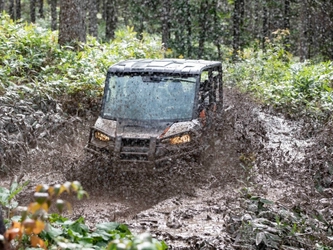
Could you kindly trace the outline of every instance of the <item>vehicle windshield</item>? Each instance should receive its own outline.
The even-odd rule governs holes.
[[[111,119],[123,119],[140,120],[175,121],[188,120],[192,119],[193,115],[196,84],[196,78],[193,76],[189,77],[169,76],[134,76],[126,75],[120,76],[112,75],[106,85],[103,109],[103,117]]]

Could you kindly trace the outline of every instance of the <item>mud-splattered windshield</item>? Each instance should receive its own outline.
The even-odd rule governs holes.
[[[162,121],[179,121],[192,119],[194,108],[194,101],[196,86],[196,78],[192,76],[191,77],[159,76],[126,76],[111,76],[105,87],[105,96],[103,108],[103,117],[111,119],[153,120]]]

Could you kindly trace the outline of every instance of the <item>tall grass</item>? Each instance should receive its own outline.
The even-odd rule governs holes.
[[[109,43],[101,43],[92,37],[88,37],[87,44],[79,44],[78,48],[68,47],[61,47],[57,44],[58,34],[56,31],[51,31],[34,24],[20,23],[13,22],[8,15],[2,14],[0,18],[0,95],[19,95],[23,97],[30,94],[36,95],[43,94],[54,96],[82,93],[87,96],[94,97],[100,95],[103,85],[106,71],[109,66],[118,61],[131,58],[160,58],[163,56],[162,45],[160,39],[154,36],[143,34],[143,40],[136,39],[136,33],[129,27],[116,31],[115,39]]]
[[[306,115],[318,119],[325,120],[332,117],[333,103],[333,64],[331,61],[315,63],[310,60],[302,62],[292,56],[287,50],[283,42],[288,33],[287,31],[280,30],[275,33],[276,37],[273,41],[267,41],[265,52],[257,47],[248,48],[238,54],[239,61],[235,63],[226,62],[224,78],[227,85],[235,85],[244,91],[252,93],[257,99],[278,109],[290,114],[292,116]]]

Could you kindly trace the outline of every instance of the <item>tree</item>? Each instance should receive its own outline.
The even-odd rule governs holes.
[[[264,0],[263,2],[262,19],[262,33],[261,37],[262,49],[265,50],[265,44],[266,38],[267,38],[269,34],[269,30],[268,15],[269,15],[268,12],[267,0]]]
[[[21,0],[16,0],[16,20],[21,19]]]
[[[51,9],[51,29],[53,30],[57,30],[57,0],[49,0],[50,5]]]
[[[308,33],[309,19],[308,15],[309,13],[308,4],[307,0],[302,0],[301,7],[301,11],[300,30],[300,46],[299,50],[300,60],[303,61],[308,58],[308,56],[309,50],[307,41],[308,39]]]
[[[171,10],[170,1],[168,0],[162,0],[162,5],[160,17],[162,25],[162,42],[165,49],[167,49],[169,48],[170,30],[170,17],[171,19],[170,10]]]
[[[233,54],[234,60],[236,57],[237,51],[241,49],[242,44],[241,43],[241,37],[243,28],[244,8],[244,0],[235,0],[234,3],[233,22]]]
[[[113,0],[106,0],[106,24],[105,37],[106,41],[108,41],[114,39],[114,33],[116,29],[117,25],[117,13],[115,3],[117,1]]]
[[[2,11],[5,10],[5,4],[4,0],[0,0],[0,15]]]
[[[14,21],[15,17],[15,13],[14,4],[14,0],[10,0],[9,3],[9,14],[12,20],[13,19]]]
[[[199,28],[200,26],[199,34],[199,43],[198,54],[198,58],[201,58],[204,52],[204,45],[206,38],[206,34],[209,24],[208,14],[209,9],[209,5],[208,0],[202,0],[200,5],[199,14]]]
[[[10,0],[9,3],[9,14],[11,18],[11,19],[16,20],[21,18],[21,0]],[[5,10],[1,8],[4,8],[4,1],[1,1],[0,4],[0,11]]]
[[[86,40],[85,18],[83,6],[84,2],[80,0],[61,0],[60,3],[59,31],[59,37],[58,42],[61,46],[69,43],[81,42],[85,42]]]
[[[36,20],[36,0],[30,0],[30,20],[33,24]]]
[[[283,28],[286,30],[290,30],[290,0],[285,0],[284,3],[284,13],[283,24]],[[289,41],[289,37],[286,37],[285,44],[286,45],[288,45]],[[286,47],[285,49],[287,49]]]
[[[94,0],[89,0],[89,7],[90,5],[89,12],[89,26],[88,30],[89,34],[95,37],[99,36],[98,35],[98,27],[97,18],[98,8],[99,4],[97,3],[100,1]]]
[[[42,0],[38,0],[39,13],[39,17],[42,18],[44,18],[44,1]]]

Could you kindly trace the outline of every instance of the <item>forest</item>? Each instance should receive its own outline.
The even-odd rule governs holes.
[[[77,40],[85,42],[87,34],[95,37],[102,41],[109,41],[114,38],[117,29],[128,26],[134,28],[138,38],[142,38],[143,33],[159,36],[165,49],[165,56],[173,57],[216,59],[219,60],[226,56],[226,48],[232,48],[235,60],[237,52],[248,47],[255,47],[264,49],[272,38],[274,31],[283,30],[290,33],[284,43],[285,49],[303,61],[308,59],[323,60],[332,59],[333,23],[333,2],[323,0],[274,0],[249,1],[245,0],[202,0],[160,1],[138,0],[132,1],[96,0],[72,1],[42,0],[12,0],[8,1],[0,0],[0,11],[6,10],[13,20],[42,23],[53,30],[59,29],[60,33],[59,43],[63,44],[75,38],[68,37],[68,31],[61,31],[66,27],[74,32]]]
[[[4,236],[4,249],[139,249],[304,249],[333,250],[332,196],[333,192],[333,62],[333,2],[324,0],[225,0],[184,0],[176,1],[70,0],[66,1],[48,0],[0,0],[0,205],[7,230]],[[113,64],[122,60],[136,58],[169,58],[202,59],[222,61],[223,69],[224,99],[222,130],[216,133],[210,167],[206,169],[196,162],[181,161],[167,172],[149,174],[137,173],[109,172],[95,162],[84,162],[83,147],[87,141],[89,128],[98,115],[106,71]],[[79,175],[74,171],[83,167],[87,167]]]

